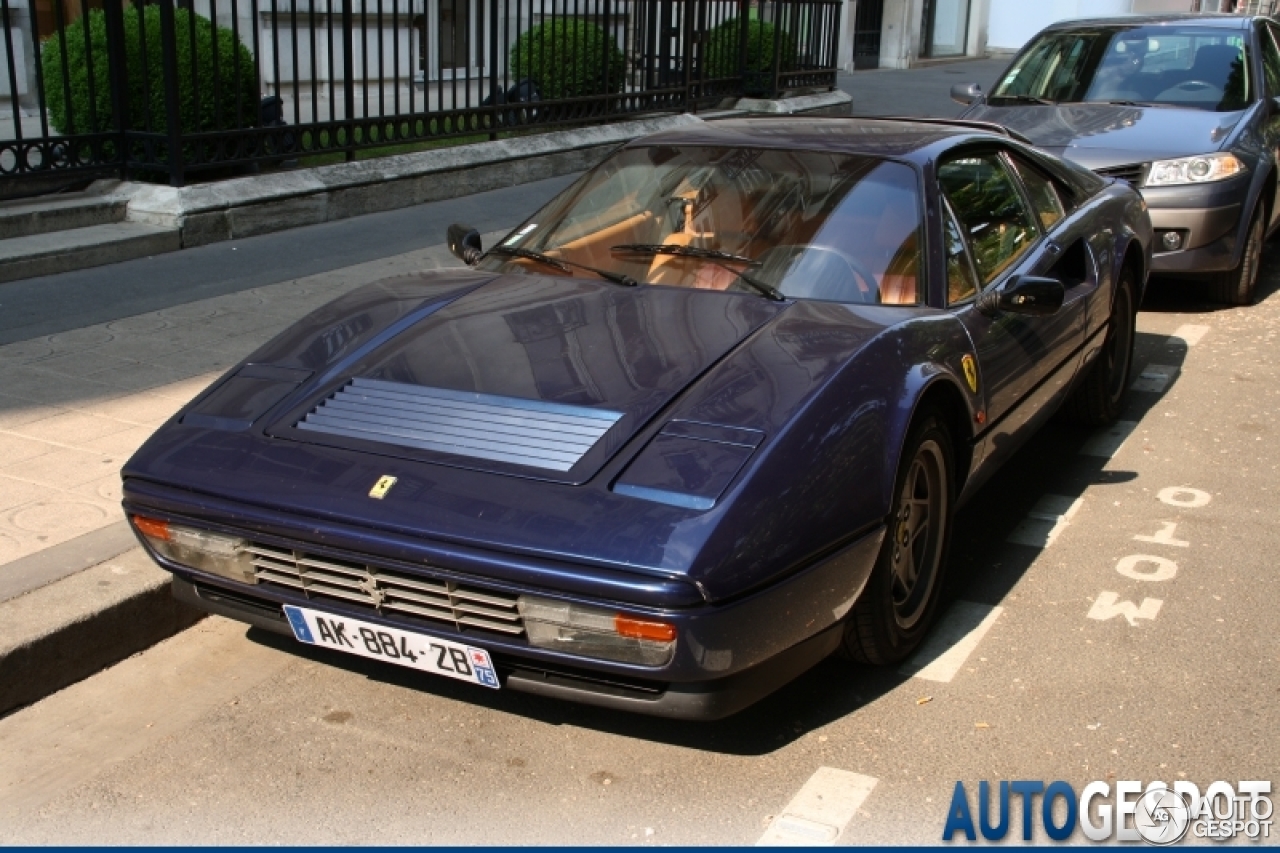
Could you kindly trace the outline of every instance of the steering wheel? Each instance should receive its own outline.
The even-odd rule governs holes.
[[[1207,90],[1211,90],[1215,93],[1212,97],[1219,97],[1223,94],[1223,90],[1213,83],[1202,80],[1185,80],[1161,92],[1156,96],[1156,100],[1161,100],[1173,93],[1185,92],[1199,95]]]

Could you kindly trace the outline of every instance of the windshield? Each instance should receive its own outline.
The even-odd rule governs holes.
[[[864,303],[915,304],[919,301],[920,216],[917,178],[911,167],[874,158],[819,152],[720,147],[651,147],[625,149],[604,162],[516,231],[479,263],[483,269],[600,278],[596,271],[608,272],[618,282],[719,290],[739,290],[768,296]]]
[[[1233,111],[1246,107],[1251,98],[1247,47],[1242,32],[1192,26],[1112,26],[1047,33],[1035,42],[1015,63],[996,86],[989,101],[994,105],[1038,99],[1054,102],[1117,102],[1171,106],[1216,111]]]

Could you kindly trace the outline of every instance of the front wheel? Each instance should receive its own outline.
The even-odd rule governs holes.
[[[1240,263],[1235,269],[1216,275],[1211,282],[1213,298],[1217,301],[1232,305],[1247,305],[1253,302],[1256,290],[1257,279],[1265,240],[1264,208],[1260,205],[1258,210],[1251,221]]]
[[[1120,276],[1102,350],[1087,369],[1087,373],[1073,391],[1064,408],[1069,418],[1078,423],[1093,426],[1109,425],[1117,419],[1122,410],[1127,393],[1134,345],[1136,313],[1133,272],[1126,267]]]
[[[933,412],[918,419],[909,436],[896,479],[892,513],[875,568],[862,595],[848,617],[843,644],[844,655],[862,662],[881,665],[899,663],[918,647],[935,616],[943,584],[942,579],[951,525],[953,481],[952,438],[944,420]]]

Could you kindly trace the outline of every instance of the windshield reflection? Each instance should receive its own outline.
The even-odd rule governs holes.
[[[620,151],[560,196],[481,261],[482,269],[591,277],[590,266],[648,284],[711,290],[739,290],[767,296],[875,304],[911,305],[920,302],[920,208],[917,176],[909,166],[868,157],[819,152],[745,148],[653,146]],[[566,269],[500,251],[516,248],[573,263]]]
[[[1192,26],[1105,26],[1053,32],[1041,37],[1016,61],[994,90],[989,102],[996,106],[1042,99],[1051,102],[1093,102],[1137,106],[1168,106],[1226,112],[1245,108],[1252,97],[1246,44],[1240,32]]]

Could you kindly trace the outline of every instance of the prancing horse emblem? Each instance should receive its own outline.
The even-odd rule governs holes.
[[[967,383],[971,390],[971,392],[976,394],[978,390],[978,374],[975,358],[970,354],[962,355],[961,364]]]
[[[396,477],[388,475],[384,475],[376,482],[369,492],[369,497],[382,500],[397,481]]]

